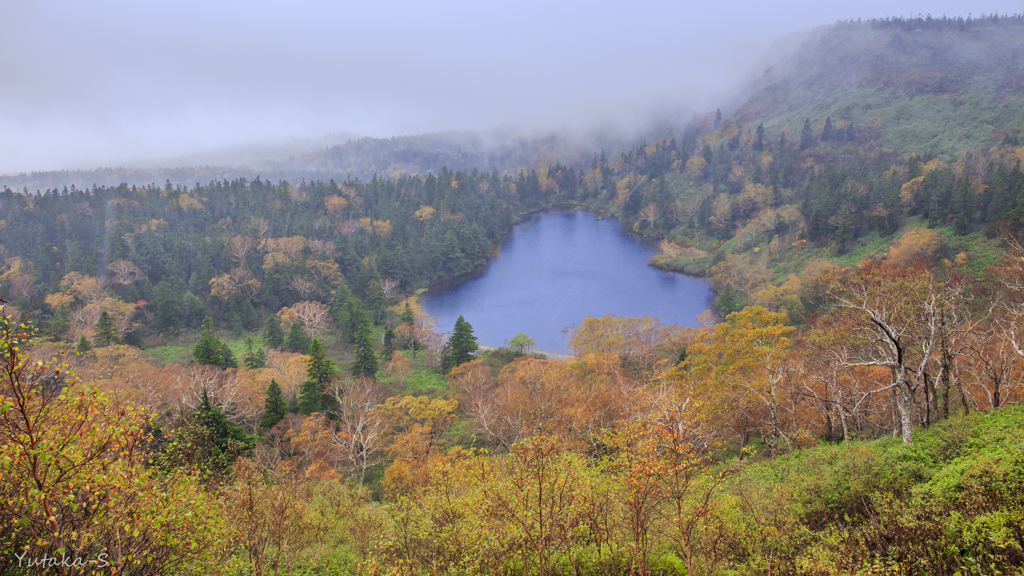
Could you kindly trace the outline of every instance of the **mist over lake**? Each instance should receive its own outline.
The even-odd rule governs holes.
[[[425,295],[421,301],[427,314],[436,317],[438,331],[450,331],[461,313],[471,325],[482,346],[501,346],[520,331],[534,339],[536,351],[565,354],[568,340],[562,331],[589,316],[612,314],[627,317],[655,316],[664,324],[695,325],[697,315],[709,308],[713,294],[707,282],[701,279],[660,270],[646,264],[654,249],[628,235],[615,218],[600,219],[590,212],[540,214],[518,225],[501,246],[501,252],[483,273],[450,289]]]

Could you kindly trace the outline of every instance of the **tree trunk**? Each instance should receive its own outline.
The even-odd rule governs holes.
[[[898,379],[896,389],[898,390],[897,405],[900,416],[900,431],[903,444],[910,444],[912,440],[913,416],[914,403],[912,393],[906,380],[905,376],[901,374]]]
[[[898,398],[899,392],[897,388],[893,387],[891,390],[891,405],[892,417],[894,424],[893,436],[902,436],[902,426],[901,413]]]
[[[843,432],[843,438],[844,442],[849,442],[849,431],[844,412],[843,407],[837,403],[837,409],[839,416]]]

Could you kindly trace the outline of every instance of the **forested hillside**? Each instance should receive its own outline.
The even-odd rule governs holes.
[[[511,130],[495,130],[486,132],[448,132],[387,138],[352,137],[339,144],[315,147],[305,140],[293,145],[299,153],[285,154],[286,147],[240,147],[192,157],[186,156],[147,163],[139,161],[128,167],[54,171],[0,176],[0,184],[16,190],[41,191],[51,188],[132,185],[142,186],[169,181],[186,186],[213,181],[262,178],[273,182],[290,181],[368,180],[378,175],[394,180],[405,175],[424,177],[429,173],[437,174],[444,168],[454,171],[495,170],[514,175],[519,168],[545,167],[559,159],[576,163],[589,159],[593,151],[602,147],[615,149],[623,145],[623,138],[597,133],[581,138],[562,134],[523,135]]]
[[[780,62],[751,87],[745,102],[639,144],[620,142],[590,150],[542,138],[495,150],[439,137],[355,141],[283,163],[284,178],[243,173],[198,184],[63,186],[33,193],[4,188],[0,201],[0,574],[89,573],[18,560],[67,555],[109,563],[120,573],[569,574],[1010,574],[1024,563],[1024,459],[1019,434],[1024,383],[1024,187],[1021,100],[1024,17],[844,21],[814,32],[790,61]],[[482,351],[466,318],[438,327],[417,303],[421,289],[458,279],[485,264],[496,245],[525,214],[553,208],[589,209],[617,217],[630,232],[660,241],[653,265],[708,277],[718,290],[717,314],[703,314],[692,327],[665,326],[656,318],[590,317],[567,329],[571,357],[556,360],[532,353],[529,334],[511,335],[509,347]]]

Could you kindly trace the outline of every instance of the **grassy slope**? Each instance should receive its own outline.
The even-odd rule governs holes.
[[[747,465],[731,478],[724,489],[737,513],[775,525],[780,530],[774,533],[787,564],[797,573],[857,573],[871,566],[900,567],[908,573],[945,573],[981,565],[985,574],[997,567],[1005,569],[1024,561],[1024,436],[1024,407],[1012,407],[990,413],[956,417],[925,430],[917,430],[914,443],[906,447],[893,438],[814,447]],[[762,559],[750,559],[748,568],[754,568]]]

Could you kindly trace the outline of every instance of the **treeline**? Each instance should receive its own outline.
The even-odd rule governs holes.
[[[944,14],[940,17],[934,17],[929,14],[924,16],[876,18],[842,21],[833,24],[833,28],[844,30],[856,30],[861,28],[880,29],[898,29],[906,31],[915,30],[929,31],[942,30],[954,30],[961,31],[975,28],[1005,26],[1024,26],[1024,14],[1016,14],[1002,15],[996,14],[965,17],[961,16],[951,17]]]

